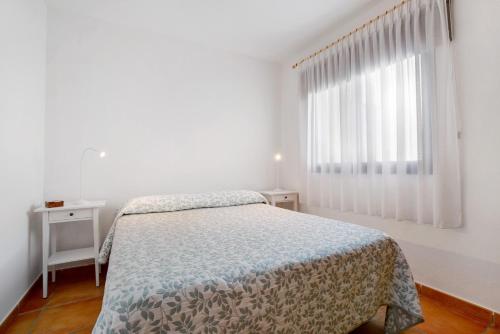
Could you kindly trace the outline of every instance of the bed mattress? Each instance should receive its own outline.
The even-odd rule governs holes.
[[[409,267],[397,243],[383,232],[355,225],[273,207],[262,203],[263,199],[255,193],[255,200],[231,201],[230,196],[223,197],[230,202],[205,200],[181,205],[174,199],[165,202],[143,199],[126,206],[116,220],[104,245],[101,256],[103,262],[109,257],[109,264],[102,309],[94,328],[93,333],[347,333],[371,318],[382,304],[387,306],[385,333],[396,333],[423,320],[418,297]]]

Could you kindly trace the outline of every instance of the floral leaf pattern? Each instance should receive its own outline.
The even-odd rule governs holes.
[[[261,199],[254,204],[218,205],[179,211],[156,212],[157,207],[151,204],[151,214],[137,201],[126,207],[115,222],[103,306],[93,333],[347,333],[371,318],[381,305],[388,305],[385,330],[387,334],[396,333],[423,320],[420,306],[410,269],[397,243],[383,232],[359,226],[277,208],[260,203]]]
[[[264,196],[257,192],[244,190],[237,191],[227,191],[213,192],[194,194],[179,194],[148,196],[135,198],[127,202],[125,206],[118,213],[109,231],[101,248],[99,256],[99,261],[102,265],[107,262],[111,249],[117,220],[122,216],[132,214],[139,214],[159,212],[169,212],[203,208],[210,208],[259,203],[268,203]]]

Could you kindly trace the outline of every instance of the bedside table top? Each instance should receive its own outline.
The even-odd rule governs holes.
[[[65,203],[65,205],[61,207],[49,208],[44,207],[44,206],[37,208],[33,211],[37,213],[40,212],[49,212],[56,211],[75,210],[82,209],[97,208],[104,207],[106,203],[105,201],[87,201],[83,203],[71,202]]]
[[[276,196],[294,194],[298,194],[298,191],[287,190],[283,190],[279,189],[280,190],[272,190],[264,191],[260,191],[261,194],[265,196]]]

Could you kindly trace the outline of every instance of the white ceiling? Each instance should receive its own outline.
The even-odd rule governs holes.
[[[276,61],[285,59],[291,54],[308,44],[309,40],[323,34],[338,22],[369,3],[377,2],[373,0],[46,0],[49,6],[113,23],[153,31],[196,43],[207,44],[233,52],[267,60]]]

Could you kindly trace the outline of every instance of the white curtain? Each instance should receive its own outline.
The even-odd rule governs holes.
[[[444,0],[411,0],[391,13],[368,25],[301,66],[301,120],[306,201],[308,205],[424,223],[444,228],[461,226],[461,196],[459,162],[458,123],[455,102],[454,75]]]

